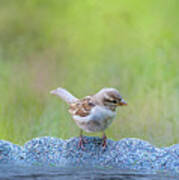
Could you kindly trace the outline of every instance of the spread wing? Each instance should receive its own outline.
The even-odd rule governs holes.
[[[92,100],[92,98],[88,96],[89,97],[85,97],[84,99],[79,100],[74,103],[70,104],[69,112],[73,115],[77,115],[83,117],[87,116],[87,114],[88,116],[91,110],[95,105]]]

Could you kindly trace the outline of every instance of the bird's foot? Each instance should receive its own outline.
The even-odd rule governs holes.
[[[78,148],[82,149],[83,151],[85,149],[84,144],[88,142],[83,138],[85,137],[81,136],[79,137],[80,139],[78,144]]]
[[[104,134],[102,138],[102,145],[103,149],[106,149],[107,145],[107,136]]]

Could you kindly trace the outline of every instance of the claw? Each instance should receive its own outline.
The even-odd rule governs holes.
[[[88,142],[84,139],[82,133],[83,135],[83,131],[81,129],[80,134],[79,138],[80,138],[78,145],[78,149],[79,148],[83,150],[85,149],[84,144]]]
[[[83,150],[85,149],[84,144],[85,142],[86,144],[86,140],[84,140],[83,136],[78,137],[80,138],[78,145],[78,149],[79,148]]]
[[[106,149],[107,145],[107,137],[104,132],[102,139],[102,145],[103,149]]]

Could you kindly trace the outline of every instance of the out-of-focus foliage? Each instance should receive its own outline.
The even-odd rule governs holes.
[[[56,97],[49,95],[49,91],[59,86],[65,87],[79,97],[94,93],[104,87],[116,87],[128,103],[128,107],[120,108],[116,119],[107,131],[108,137],[116,139],[127,137],[136,137],[145,139],[157,145],[167,145],[179,142],[179,72],[179,22],[179,4],[178,0],[141,1],[137,0],[105,0],[101,1],[96,0],[0,0],[0,138],[13,141],[20,144],[33,137],[50,135],[65,138],[78,135],[78,129],[68,113],[66,104]]]

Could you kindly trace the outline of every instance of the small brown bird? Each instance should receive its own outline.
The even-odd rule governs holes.
[[[79,99],[75,97],[70,93],[66,90],[60,87],[56,89],[49,92],[52,94],[61,97],[68,105],[69,103],[69,111],[77,125],[81,130],[80,132],[80,136],[79,147],[84,148],[84,144],[85,142],[82,134],[83,130],[86,132],[103,132],[103,139],[102,146],[105,148],[107,144],[106,143],[107,138],[104,131],[111,124],[113,120],[116,115],[116,110],[117,106],[123,106],[128,104],[123,100],[117,89],[111,88],[104,88],[94,95],[85,97],[83,99]]]

